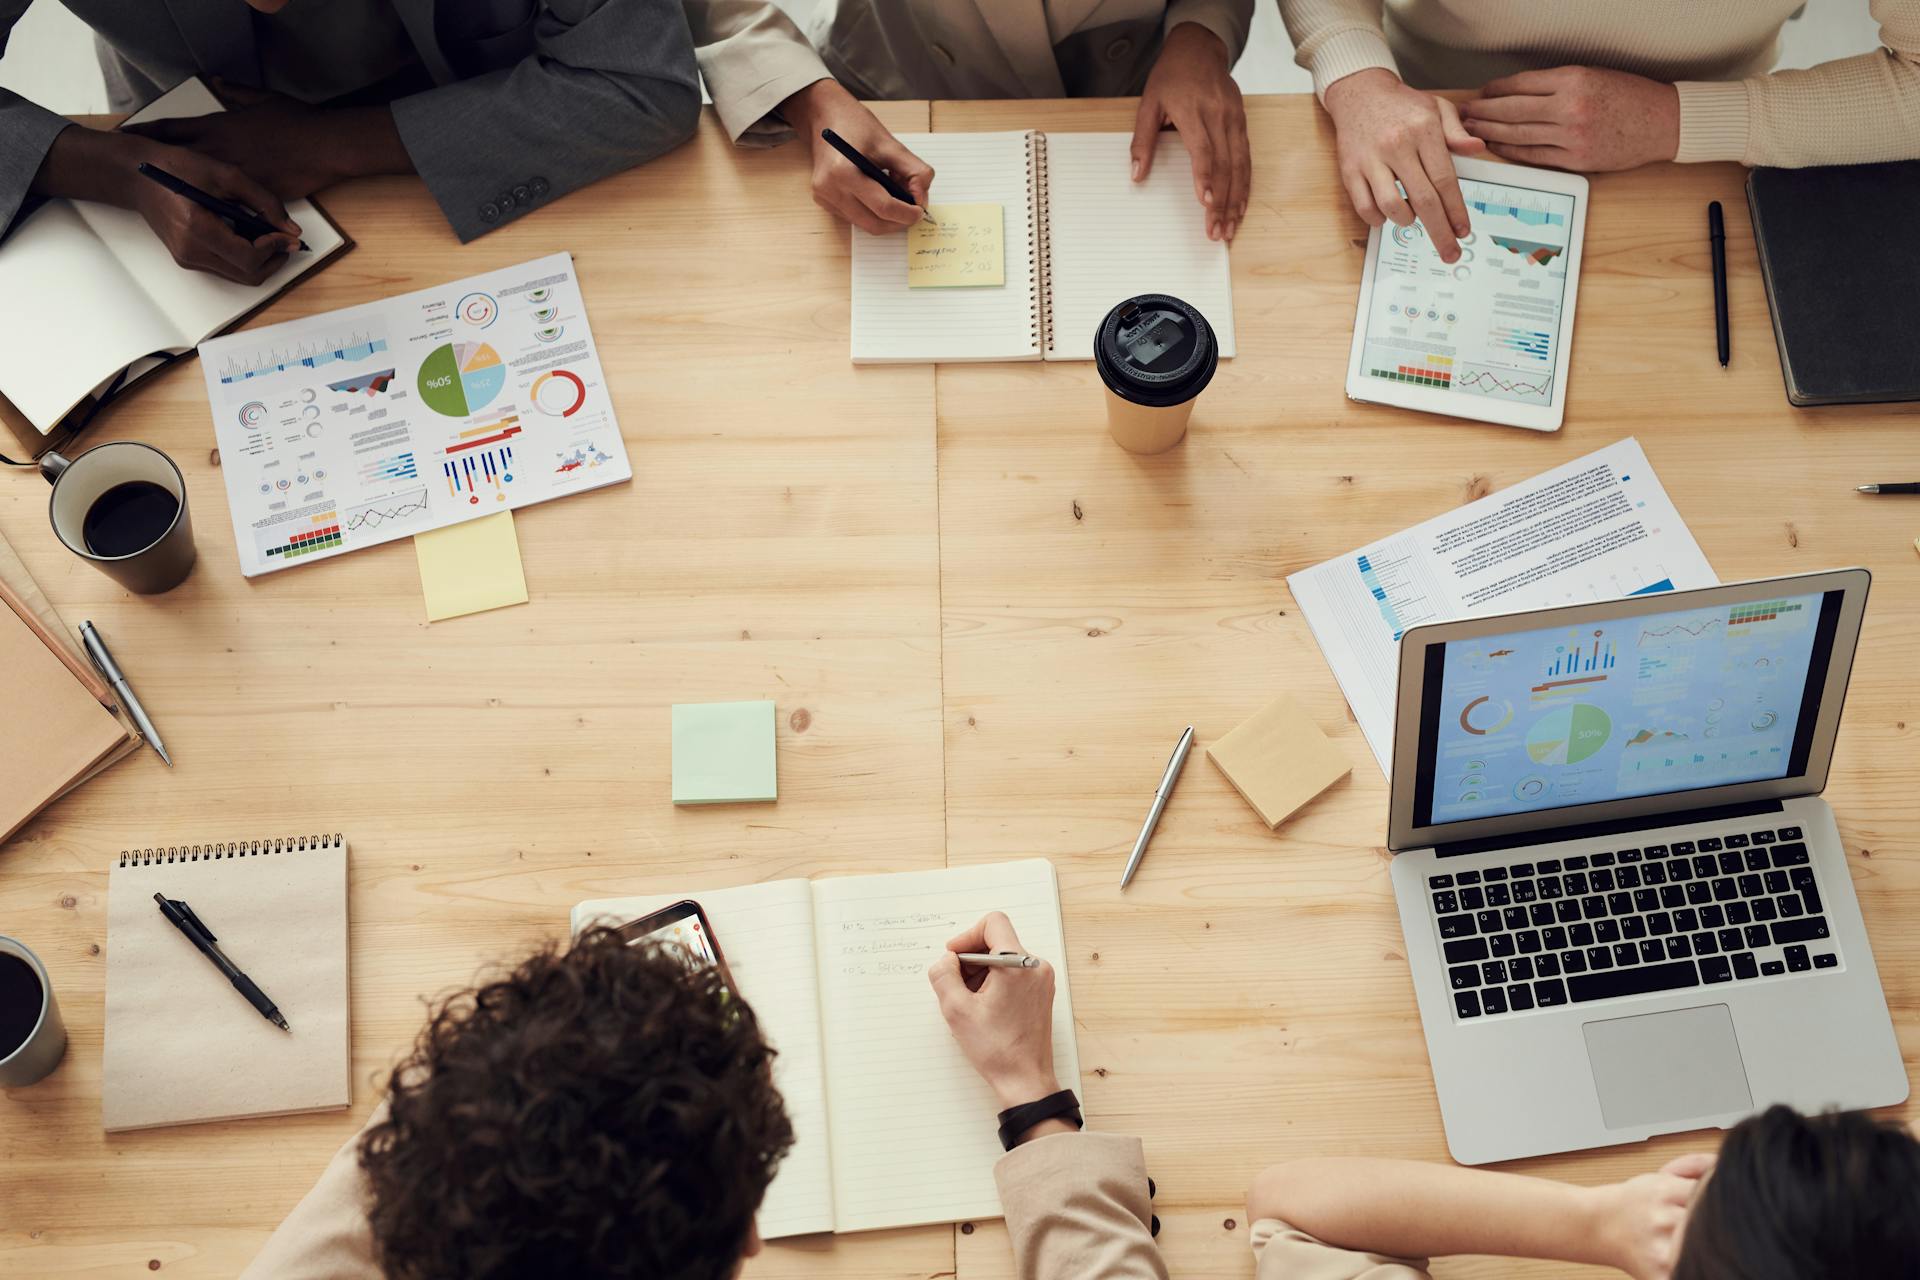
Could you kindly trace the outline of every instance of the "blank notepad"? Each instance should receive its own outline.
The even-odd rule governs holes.
[[[137,850],[121,854],[109,880],[106,1016],[102,1077],[103,1124],[109,1132],[187,1123],[346,1108],[351,1102],[347,909],[347,848],[341,836]],[[185,901],[215,937],[220,948],[278,1007],[291,1029],[285,1032],[264,1018],[159,910],[155,892]]]
[[[1057,979],[1053,1029],[1056,1072],[1064,1088],[1080,1088],[1057,880],[1050,862],[1028,861],[922,872],[798,881],[580,903],[571,916],[575,933],[595,922],[624,923],[691,896],[701,904],[737,984],[777,1051],[775,1074],[795,1126],[796,1142],[769,1190],[758,1221],[766,1238],[829,1230],[846,1232],[1001,1216],[992,1168],[1002,1154],[994,1123],[998,1104],[953,1043],[925,974],[950,939],[992,910],[1006,911],[1027,950],[1054,963]]]
[[[913,289],[908,284],[908,237],[853,231],[851,352],[854,363],[1092,359],[1094,329],[1114,304],[1139,292],[1164,292],[1186,299],[1210,319],[1224,358],[1236,353],[1228,248],[1207,238],[1185,146],[1174,133],[1162,133],[1149,179],[1132,183],[1128,134],[1026,133],[904,135],[902,141],[935,168],[932,204],[997,203],[1005,206],[1005,283],[997,288]]]

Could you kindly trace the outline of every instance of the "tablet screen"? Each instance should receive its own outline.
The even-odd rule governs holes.
[[[1366,301],[1360,374],[1365,378],[1538,407],[1551,405],[1566,289],[1567,253],[1576,201],[1575,195],[1462,178],[1461,185],[1473,229],[1461,242],[1461,258],[1451,266],[1441,261],[1419,221],[1406,228],[1388,223],[1381,232],[1370,297]]]

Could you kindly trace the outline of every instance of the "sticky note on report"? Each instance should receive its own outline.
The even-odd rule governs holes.
[[[694,805],[774,801],[777,797],[775,746],[775,704],[769,701],[673,705],[672,712],[672,800],[675,805]]]
[[[1351,761],[1341,749],[1331,742],[1296,700],[1284,693],[1251,718],[1208,748],[1208,756],[1270,828],[1275,828],[1309,801],[1351,771]]]
[[[1004,210],[1001,204],[979,203],[971,204],[929,204],[929,216],[908,228],[906,235],[909,288],[988,287],[1005,285]]]
[[[415,535],[414,543],[429,622],[525,603],[529,598],[511,509]]]

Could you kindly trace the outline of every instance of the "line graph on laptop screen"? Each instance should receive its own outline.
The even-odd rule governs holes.
[[[1821,613],[1822,595],[1814,594],[1450,642],[1445,645],[1432,808],[1433,822],[1442,823],[1783,777],[1788,772]]]

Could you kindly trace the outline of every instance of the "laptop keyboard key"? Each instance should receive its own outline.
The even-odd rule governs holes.
[[[1606,916],[1608,913],[1604,899],[1598,895],[1589,895],[1580,900],[1581,911],[1584,918],[1590,920]]]
[[[1676,855],[1691,855],[1697,851],[1694,843],[1690,841],[1675,841],[1670,846],[1671,852]]]
[[[1513,881],[1512,891],[1514,902],[1523,904],[1534,902],[1538,898],[1537,888],[1532,880]]]
[[[1638,916],[1629,916],[1619,922],[1622,935],[1625,939],[1634,940],[1644,938],[1648,935],[1647,918]]]
[[[1519,931],[1515,936],[1518,949],[1522,955],[1530,955],[1543,949],[1539,931],[1532,929]]]
[[[1763,892],[1761,876],[1754,873],[1746,873],[1738,876],[1736,882],[1741,896],[1751,898],[1758,896]]]
[[[1584,895],[1590,891],[1589,881],[1586,874],[1579,872],[1570,872],[1562,878],[1562,885],[1567,895],[1576,897]]]
[[[1660,943],[1652,939],[1645,939],[1638,944],[1640,956],[1643,963],[1650,964],[1656,964],[1664,959],[1664,953]]]
[[[1492,960],[1482,964],[1480,968],[1480,974],[1482,982],[1488,985],[1503,985],[1508,981],[1507,966],[1503,961]]]
[[[1764,976],[1779,976],[1785,972],[1784,961],[1774,960],[1762,962],[1761,971]]]
[[[1447,942],[1444,946],[1445,959],[1450,964],[1464,964],[1482,961],[1490,956],[1486,938],[1474,937]]]
[[[1684,908],[1673,912],[1672,917],[1675,932],[1691,934],[1698,931],[1700,927],[1697,912],[1691,908]]]
[[[1558,900],[1554,905],[1555,919],[1561,923],[1570,924],[1579,921],[1581,917],[1580,907],[1577,900],[1570,898]]]
[[[1718,930],[1716,935],[1720,948],[1725,951],[1730,952],[1741,950],[1745,945],[1741,931],[1737,928],[1728,927]]]
[[[1634,911],[1631,896],[1627,891],[1615,891],[1608,894],[1606,899],[1609,911],[1616,916],[1628,914]]]
[[[1488,906],[1503,908],[1511,904],[1511,887],[1504,883],[1493,883],[1487,885],[1485,889]]]
[[[1637,849],[1626,849],[1617,851],[1617,857],[1620,863],[1624,864],[1631,863],[1639,863],[1642,859],[1642,851]]]
[[[1662,887],[1659,894],[1661,905],[1666,908],[1670,909],[1685,905],[1687,898],[1682,886],[1674,884],[1669,884]]]
[[[1571,945],[1583,947],[1593,945],[1596,940],[1596,931],[1593,925],[1583,922],[1571,927],[1568,932]]]
[[[1511,875],[1516,878],[1529,878],[1535,875],[1535,866],[1531,863],[1514,864],[1510,869]]]
[[[1771,830],[1751,832],[1751,839],[1754,844],[1759,845],[1773,844],[1778,838],[1777,833]]]
[[[1516,948],[1512,935],[1503,933],[1494,935],[1490,942],[1490,949],[1493,956],[1501,958],[1510,957],[1516,953]]]
[[[1655,937],[1660,937],[1673,932],[1673,925],[1671,916],[1665,911],[1652,913],[1645,918],[1646,923],[1649,934]]]
[[[1505,928],[1511,930],[1525,928],[1528,922],[1527,911],[1521,907],[1513,906],[1504,909],[1502,917]]]
[[[1759,977],[1759,971],[1756,959],[1751,952],[1742,951],[1731,956],[1732,964],[1737,977],[1744,980]]]
[[[1822,911],[1823,905],[1810,868],[1795,868],[1790,874],[1792,883],[1799,892],[1805,912],[1809,914],[1817,914]]]
[[[1787,893],[1774,900],[1774,904],[1782,918],[1792,918],[1803,914],[1803,910],[1799,895]]]
[[[1491,908],[1481,910],[1475,913],[1475,918],[1480,932],[1484,934],[1498,933],[1502,928],[1500,912]]]
[[[1610,949],[1601,945],[1587,949],[1584,953],[1590,970],[1603,970],[1613,967],[1613,959]]]
[[[1541,859],[1537,865],[1537,870],[1543,876],[1559,873],[1563,867],[1559,859]]]
[[[1507,1011],[1507,1002],[1503,990],[1496,988],[1483,989],[1479,994],[1480,1002],[1485,1013],[1491,1015],[1500,1014]]]
[[[1812,966],[1810,955],[1805,945],[1796,945],[1785,946],[1783,953],[1789,971],[1796,972],[1802,972],[1810,970]]]
[[[1708,837],[1698,840],[1697,847],[1703,853],[1717,852],[1722,849],[1723,843],[1721,839],[1714,837]]]
[[[1780,914],[1776,903],[1772,899],[1762,898],[1751,903],[1754,919],[1759,922],[1769,922],[1775,920]]]
[[[1576,855],[1564,859],[1564,867],[1566,871],[1583,871],[1588,868],[1589,862],[1587,856]]]
[[[1631,943],[1622,942],[1613,945],[1612,954],[1615,964],[1621,967],[1636,965],[1639,960],[1639,953],[1637,947]]]
[[[1681,935],[1674,935],[1665,938],[1664,942],[1667,958],[1671,960],[1685,959],[1692,955],[1692,951],[1688,938]]]
[[[1613,871],[1603,868],[1597,868],[1588,874],[1590,888],[1595,892],[1610,892],[1615,886],[1615,877]]]
[[[1592,854],[1591,861],[1592,866],[1601,868],[1614,866],[1616,855],[1611,851]]]
[[[1833,953],[1818,953],[1813,956],[1813,963],[1816,968],[1832,968],[1837,967],[1838,961],[1837,955]]]
[[[1666,864],[1666,872],[1669,879],[1675,882],[1682,882],[1691,879],[1695,873],[1692,865],[1685,859],[1673,859]],[[1709,870],[1703,874],[1711,874],[1711,863],[1709,859]]]
[[[1703,928],[1718,929],[1726,925],[1726,917],[1723,908],[1718,905],[1702,906],[1699,912],[1700,921]]]
[[[1717,869],[1721,874],[1731,875],[1740,873],[1744,868],[1743,857],[1737,851],[1725,851],[1718,856]]]
[[[1746,834],[1734,833],[1725,837],[1725,844],[1731,848],[1746,848],[1749,844],[1749,839]]]
[[[1769,945],[1770,939],[1767,927],[1759,924],[1751,924],[1744,927],[1744,936],[1746,945],[1750,948],[1759,948]]]
[[[1725,874],[1739,870],[1739,861],[1735,855],[1733,867],[1728,867],[1710,855],[1702,854],[1694,857],[1690,862],[1696,877],[1711,877],[1717,874]]]
[[[1755,847],[1745,850],[1743,863],[1744,869],[1748,871],[1763,871],[1771,864],[1764,847]]]
[[[1448,972],[1450,985],[1453,990],[1464,990],[1477,987],[1480,983],[1479,970],[1471,964],[1450,968]]]
[[[1540,898],[1547,901],[1555,900],[1563,896],[1563,888],[1561,878],[1556,875],[1547,875],[1540,878],[1537,883]]]
[[[1779,895],[1789,892],[1791,885],[1788,872],[1781,870],[1767,870],[1762,878],[1767,893]]]
[[[1456,1015],[1463,1019],[1480,1016],[1481,1010],[1477,994],[1473,991],[1460,991],[1455,993]]]
[[[1712,956],[1702,958],[1699,963],[1699,968],[1702,979],[1708,983],[1726,982],[1732,980],[1732,972],[1728,958],[1724,956]]]
[[[1696,905],[1710,905],[1711,897],[1708,884],[1704,881],[1696,880],[1686,885],[1686,900],[1690,903]]]
[[[1506,963],[1507,977],[1516,982],[1532,980],[1535,976],[1534,961],[1523,954]],[[1490,965],[1498,965],[1503,962],[1493,961]],[[1500,981],[1504,982],[1508,979],[1504,976]],[[1494,980],[1489,978],[1489,983]]]
[[[1799,843],[1783,843],[1775,846],[1771,853],[1771,862],[1774,867],[1783,867],[1809,864],[1810,858],[1806,845]]]
[[[1696,955],[1703,956],[1713,955],[1721,951],[1714,933],[1709,931],[1701,931],[1690,935],[1693,949]]]
[[[1523,1012],[1533,1009],[1534,1003],[1532,992],[1528,985],[1511,985],[1506,990],[1506,996],[1511,1009],[1515,1012]]]
[[[1781,841],[1797,841],[1802,839],[1802,830],[1796,826],[1780,827],[1777,833]]]
[[[1643,879],[1647,885],[1661,885],[1667,883],[1667,871],[1664,863],[1650,861],[1643,866]]]
[[[1621,996],[1634,995],[1685,988],[1698,985],[1699,979],[1695,963],[1689,960],[1641,966],[1637,968],[1578,976],[1567,980],[1569,994],[1576,1003]]]
[[[1555,925],[1542,930],[1541,934],[1544,947],[1553,950],[1563,950],[1569,946],[1568,935],[1568,930],[1561,926]]]
[[[1560,963],[1556,956],[1549,954],[1542,954],[1537,958],[1536,967],[1539,978],[1550,978],[1560,976]]]
[[[1429,888],[1434,890],[1452,888],[1454,884],[1453,876],[1449,873],[1430,875],[1429,880]]]
[[[1457,884],[1461,886],[1474,885],[1479,885],[1483,879],[1478,869],[1459,872],[1456,877]]]
[[[1583,952],[1576,950],[1569,950],[1559,953],[1558,958],[1562,968],[1566,973],[1573,974],[1585,972],[1587,968],[1587,962]]]
[[[1529,909],[1529,922],[1536,927],[1550,926],[1554,920],[1554,915],[1551,907],[1545,903],[1534,903]]]
[[[1442,939],[1450,939],[1471,936],[1477,932],[1472,918],[1465,914],[1441,916],[1438,921],[1439,933]]]
[[[1450,889],[1432,893],[1432,902],[1434,911],[1438,914],[1446,914],[1456,912],[1458,908],[1458,899],[1456,893]]]
[[[1752,919],[1751,910],[1747,903],[1739,901],[1735,901],[1725,905],[1726,919],[1729,925],[1745,925],[1751,923]]]
[[[1592,940],[1601,943],[1613,943],[1621,940],[1622,933],[1620,920],[1604,919],[1590,927],[1592,932]]]
[[[1829,928],[1823,916],[1808,916],[1772,924],[1772,942],[1781,945],[1823,940],[1829,937]]]
[[[1508,878],[1508,870],[1504,867],[1491,867],[1483,869],[1483,876],[1487,882],[1503,881]]]
[[[1533,986],[1537,1007],[1544,1008],[1561,1006],[1568,1003],[1568,995],[1565,983],[1558,979],[1534,982]]]
[[[1651,911],[1659,908],[1659,893],[1651,888],[1644,888],[1633,891],[1633,899],[1635,910],[1643,912]]]
[[[1725,902],[1732,900],[1739,896],[1738,888],[1732,879],[1723,877],[1713,881],[1712,888],[1715,901]]]
[[[1623,866],[1617,871],[1616,882],[1621,889],[1636,889],[1640,887],[1642,882],[1640,869],[1635,866]]]

